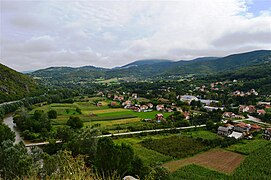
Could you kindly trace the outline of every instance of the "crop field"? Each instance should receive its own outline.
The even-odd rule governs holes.
[[[202,142],[198,141],[195,139],[183,136],[173,136],[166,138],[153,140],[153,139],[143,141],[142,144],[146,148],[154,150],[165,155],[170,156],[174,158],[184,158],[190,156],[191,156],[207,149],[208,149]]]
[[[247,176],[250,179],[270,179],[271,175],[271,150],[270,152],[271,146],[271,142],[270,142],[262,148],[256,150],[247,156],[245,160],[239,168],[237,168],[233,176],[235,180],[236,179],[248,179]]]
[[[175,161],[173,161],[163,164],[163,167],[167,168],[170,172],[173,172],[185,166],[192,164],[200,165],[201,166],[214,170],[224,173],[229,173],[227,174],[233,173],[236,168],[240,166],[240,165],[243,161],[245,157],[243,155],[221,149],[213,149],[206,152],[196,155],[192,157]]]
[[[184,180],[188,179],[199,180],[206,179],[211,180],[224,179],[222,180],[229,179],[229,178],[230,177],[225,174],[221,173],[193,164],[189,165],[188,165],[172,173],[171,172],[170,180]]]
[[[247,155],[258,149],[264,148],[268,143],[269,145],[269,142],[263,139],[256,139],[252,140],[243,140],[239,143],[232,145],[226,148],[228,150],[239,153]]]
[[[211,140],[219,138],[224,138],[220,136],[215,133],[208,131],[204,131],[200,130],[202,131],[196,131],[186,132],[182,132],[182,135],[185,136],[193,138],[200,138],[204,139]]]

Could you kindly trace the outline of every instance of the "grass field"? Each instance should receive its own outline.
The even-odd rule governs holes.
[[[254,140],[243,140],[239,143],[232,145],[226,148],[226,149],[231,151],[236,152],[247,155],[258,149],[264,148],[268,143],[269,145],[269,142],[263,139],[256,139]]]
[[[221,149],[213,149],[206,152],[196,155],[192,157],[170,162],[163,164],[163,167],[167,168],[170,172],[174,172],[182,167],[192,164],[196,164],[214,170],[224,173],[233,173],[236,168],[242,163],[245,157],[243,155]]]

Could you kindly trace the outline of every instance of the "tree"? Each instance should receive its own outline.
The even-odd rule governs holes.
[[[77,117],[71,116],[67,122],[67,125],[74,129],[79,129],[83,127],[83,122],[79,119],[81,118]]]
[[[13,143],[15,140],[15,133],[11,131],[11,129],[7,126],[6,125],[1,123],[0,126],[0,143],[4,142],[2,141],[11,140]]]
[[[29,174],[32,168],[33,162],[32,158],[28,154],[26,149],[23,143],[22,142],[18,144],[13,145],[13,141],[9,140],[2,142],[0,148],[0,174],[3,179],[10,179],[21,178]]]
[[[212,131],[210,130],[214,130],[215,126],[214,122],[212,120],[208,120],[206,123],[206,129]]]
[[[57,111],[55,110],[51,110],[47,112],[49,120],[50,119],[56,119],[57,117]]]
[[[116,171],[118,175],[123,176],[128,172],[133,169],[132,164],[132,163],[134,159],[134,154],[133,150],[130,145],[123,144],[119,145],[115,145],[111,138],[105,137],[107,138],[100,138],[97,145],[97,152],[95,160],[95,164],[99,172],[108,176],[110,176],[115,173]]]
[[[94,128],[94,129],[89,128],[85,128],[76,136],[69,142],[67,146],[72,150],[74,156],[75,155],[82,154],[87,156],[86,161],[89,165],[93,163],[94,161],[97,149],[98,138],[96,137],[99,136],[101,134],[99,130]]]

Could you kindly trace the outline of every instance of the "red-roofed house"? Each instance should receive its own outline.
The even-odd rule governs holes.
[[[240,113],[241,112],[245,112],[252,113],[256,112],[256,110],[255,106],[249,105],[250,106],[245,106],[241,105],[239,108]]]
[[[256,111],[258,112],[257,113],[260,115],[264,115],[266,113],[265,110],[261,109]]]
[[[250,128],[250,125],[242,122],[240,123],[239,123],[235,125],[234,126],[234,131],[243,132],[249,132]]]
[[[260,131],[261,130],[261,126],[257,125],[258,124],[255,124],[251,125],[250,129],[251,127],[251,131]]]

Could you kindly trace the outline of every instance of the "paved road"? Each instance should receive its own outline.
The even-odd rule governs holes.
[[[203,124],[205,125],[191,126],[185,127],[169,128],[160,129],[146,130],[130,132],[120,133],[113,134],[109,134],[97,136],[97,138],[106,137],[121,136],[137,134],[145,133],[158,132],[164,131],[177,130],[182,130],[196,128],[204,127],[207,125]],[[25,144],[26,147],[39,146],[49,144],[49,142],[39,142],[41,143],[37,143]],[[56,143],[61,143],[61,141],[56,141]]]

